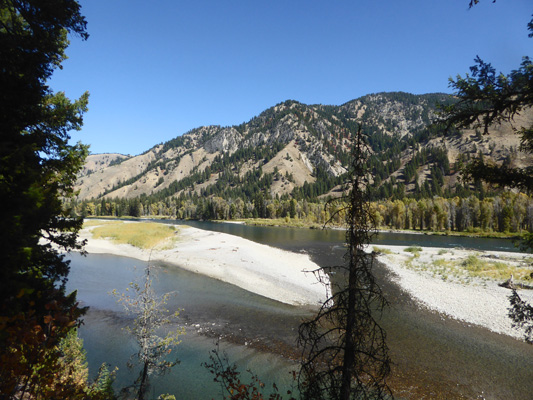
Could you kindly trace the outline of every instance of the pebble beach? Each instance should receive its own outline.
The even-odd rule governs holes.
[[[523,333],[520,329],[514,328],[508,315],[510,289],[499,286],[504,280],[490,279],[469,276],[461,270],[461,265],[470,257],[475,257],[482,260],[497,261],[518,267],[527,265],[529,254],[491,251],[479,251],[459,249],[444,250],[440,248],[424,247],[414,254],[405,251],[405,246],[378,246],[384,253],[378,253],[377,259],[385,265],[392,273],[392,279],[400,285],[420,306],[437,312],[465,323],[484,327],[496,333],[508,335],[519,339],[523,339]],[[533,290],[517,290],[523,300],[533,303]],[[444,265],[453,265],[458,266],[451,271],[437,267]]]

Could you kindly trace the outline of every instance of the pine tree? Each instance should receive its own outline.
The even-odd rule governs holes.
[[[0,395],[10,397],[16,392],[21,396],[33,397],[46,386],[52,391],[40,397],[53,396],[62,397],[60,393],[53,392],[57,378],[58,343],[77,324],[84,310],[77,305],[75,295],[65,294],[65,284],[69,269],[68,263],[58,249],[69,250],[82,248],[77,235],[82,223],[81,219],[73,218],[69,210],[64,208],[64,201],[73,197],[74,182],[87,154],[87,148],[80,144],[69,144],[70,130],[81,130],[83,113],[87,110],[88,93],[72,102],[62,93],[54,93],[47,85],[47,81],[64,60],[68,33],[87,38],[85,19],[80,15],[80,5],[74,0],[5,0],[0,2],[0,197],[0,252],[3,256],[0,271]],[[42,373],[34,374],[40,368]]]
[[[309,400],[314,399],[381,399],[392,395],[385,381],[390,371],[390,361],[385,340],[385,333],[376,319],[385,306],[386,302],[372,272],[373,256],[366,254],[364,250],[370,239],[373,223],[366,195],[366,186],[369,180],[365,169],[366,149],[361,132],[359,129],[354,150],[351,186],[346,213],[347,232],[346,239],[348,250],[345,256],[346,265],[333,268],[335,281],[331,283],[333,293],[323,305],[315,318],[302,324],[299,330],[299,343],[303,348],[303,362],[299,376],[299,388],[303,399]]]

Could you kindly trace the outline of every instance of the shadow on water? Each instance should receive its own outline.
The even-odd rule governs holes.
[[[391,280],[383,267],[376,266],[376,274],[390,305],[381,322],[387,331],[394,372],[391,381],[399,398],[443,398],[530,399],[533,392],[533,347],[522,342],[453,320],[419,307]],[[188,333],[178,350],[182,362],[173,373],[157,384],[182,399],[219,397],[218,387],[208,385],[213,379],[200,364],[208,360],[209,352],[214,346],[214,337],[222,336],[232,359],[245,369],[251,368],[267,380],[286,380],[294,365],[286,359],[256,349],[288,355],[296,340],[297,326],[308,311],[276,302],[224,283],[176,268],[158,264],[160,278],[155,283],[158,291],[177,291],[170,307],[184,309],[181,315],[188,328]],[[90,365],[96,369],[102,361],[121,360],[121,380],[132,379],[123,366],[134,348],[133,344],[120,329],[126,320],[120,309],[106,293],[114,288],[125,288],[140,269],[134,270],[134,265],[143,267],[141,262],[126,258],[101,255],[84,258],[74,255],[69,288],[79,290],[79,298],[92,308],[81,331],[88,349]],[[320,266],[338,265],[344,254],[344,231],[254,227],[232,224],[186,222],[197,227],[237,235],[262,243],[293,251],[306,253]],[[375,244],[418,245],[438,247],[455,247],[515,251],[511,242],[506,240],[439,237],[401,234],[395,242],[395,234],[380,234]]]

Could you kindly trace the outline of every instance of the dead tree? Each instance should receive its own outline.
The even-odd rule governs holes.
[[[315,318],[300,325],[299,332],[299,344],[303,350],[303,362],[299,375],[298,383],[302,399],[319,399],[374,399],[391,398],[392,394],[386,383],[386,378],[390,371],[390,361],[385,332],[378,322],[386,302],[372,272],[374,257],[364,251],[369,242],[374,230],[366,193],[368,175],[365,167],[368,148],[359,128],[354,149],[351,179],[347,199],[346,221],[347,225],[346,240],[347,248],[344,265],[330,268],[335,273],[330,276],[332,291],[329,299],[323,304]]]
[[[150,383],[150,374],[161,375],[167,373],[180,361],[176,358],[169,360],[169,355],[180,342],[179,336],[184,334],[184,329],[180,327],[167,332],[165,336],[160,336],[161,328],[175,323],[179,313],[178,311],[170,312],[165,308],[171,293],[167,293],[159,296],[153,291],[151,271],[152,266],[148,265],[145,269],[144,277],[139,283],[135,282],[131,283],[126,293],[118,293],[115,289],[113,293],[118,300],[123,305],[126,312],[135,316],[132,326],[128,326],[126,330],[134,336],[138,345],[138,352],[132,356],[132,360],[128,363],[128,367],[141,366],[141,371],[135,385],[137,400],[143,400]],[[127,392],[133,388],[126,388]]]

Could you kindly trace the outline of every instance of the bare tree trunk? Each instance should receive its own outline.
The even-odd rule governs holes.
[[[180,342],[178,336],[184,333],[183,327],[168,331],[165,336],[159,336],[159,329],[176,321],[179,311],[169,312],[165,306],[169,297],[173,293],[168,293],[157,296],[152,287],[152,281],[151,266],[148,264],[142,281],[138,283],[134,282],[130,283],[131,294],[119,293],[114,289],[113,293],[123,305],[126,311],[136,316],[132,325],[126,328],[136,339],[138,347],[138,352],[132,356],[133,362],[128,363],[129,368],[138,365],[142,366],[139,376],[135,381],[135,385],[138,386],[138,400],[144,400],[146,394],[150,385],[150,378],[152,374],[163,375],[179,362],[177,357],[173,360],[168,359],[169,355]]]
[[[143,371],[141,376],[140,385],[138,393],[138,400],[144,400],[144,396],[148,388],[147,384],[148,372],[148,362],[147,360],[144,364]]]
[[[355,348],[353,340],[353,327],[355,324],[356,292],[356,272],[350,267],[348,289],[348,310],[346,324],[346,333],[345,331],[346,338],[344,346],[344,354],[340,394],[341,399],[345,400],[349,400],[351,392],[351,383],[353,374],[355,359]]]

